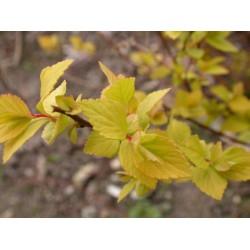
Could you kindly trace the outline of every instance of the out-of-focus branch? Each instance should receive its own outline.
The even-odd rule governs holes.
[[[204,130],[210,133],[221,138],[221,139],[225,138],[224,139],[223,141],[228,144],[230,143],[239,144],[237,145],[248,147],[246,148],[250,149],[250,144],[246,142],[240,140],[234,137],[224,133],[220,131],[214,130],[214,129],[203,124],[199,122],[198,121],[191,118],[186,118],[184,119],[194,124]],[[164,105],[164,109],[169,111],[172,109],[165,104]]]

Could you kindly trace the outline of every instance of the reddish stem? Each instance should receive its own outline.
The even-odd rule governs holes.
[[[130,142],[132,140],[132,136],[127,135],[126,137]]]
[[[33,118],[46,118],[50,119],[54,121],[56,121],[56,119],[50,116],[49,116],[42,114],[32,114]]]
[[[31,115],[35,118],[41,118],[41,117],[45,118],[49,118],[49,117],[43,114],[33,114]]]

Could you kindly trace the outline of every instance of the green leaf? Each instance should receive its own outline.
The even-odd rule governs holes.
[[[218,85],[216,86],[211,89],[213,94],[214,94],[221,99],[226,102],[230,100],[232,96],[232,94],[225,86],[221,85]]]
[[[201,59],[199,58],[203,57],[204,53],[204,50],[202,49],[196,48],[192,48],[194,49],[189,49],[187,52],[187,54],[191,57],[195,59]]]
[[[192,180],[194,183],[200,190],[213,198],[217,200],[221,200],[224,192],[227,186],[227,180],[216,172],[212,167],[206,169],[197,168],[197,167],[192,169]]]
[[[191,136],[191,131],[187,124],[184,123],[173,119],[170,123],[167,129],[167,133],[170,139],[172,139],[177,145],[181,145],[187,138]]]
[[[130,180],[127,184],[126,183],[123,187],[118,198],[118,204],[121,201],[132,191],[136,184],[136,180],[134,179]]]
[[[150,78],[153,79],[160,79],[164,78],[170,73],[170,69],[168,68],[164,65],[161,65],[153,69],[151,75],[150,73]]]
[[[111,100],[99,99],[96,100],[92,99],[87,100],[82,100],[81,105],[83,114],[87,117],[95,130],[96,130],[103,136],[110,139],[117,139],[121,140],[125,139],[127,131],[128,126],[127,125],[125,108],[119,102]]]
[[[205,70],[204,71],[205,74],[216,75],[224,75],[229,73],[228,69],[227,69],[224,67],[220,65],[213,65],[209,67]]]
[[[162,179],[167,179],[171,178],[174,179],[190,177],[191,173],[189,168],[189,164],[182,153],[179,151],[175,145],[168,137],[157,134],[142,134],[140,143],[138,147],[139,152],[143,155],[143,159],[138,161],[138,166],[141,172],[148,175],[153,178]]]
[[[143,117],[148,114],[157,103],[158,102],[159,102],[170,89],[168,88],[169,89],[165,89],[153,92],[146,96],[146,98],[138,105],[137,112],[139,119],[140,125],[143,127],[145,127],[145,125],[143,121],[140,120],[145,118]]]
[[[30,123],[30,125],[19,135],[13,139],[5,142],[3,152],[3,163],[6,163],[15,152],[29,139],[46,123],[48,122],[48,119],[42,118],[36,118],[38,119],[33,119]]]
[[[207,160],[208,160],[209,154],[208,156],[208,151],[204,142],[200,141],[197,135],[196,135],[188,138],[185,142],[185,146],[180,146],[181,150],[183,151],[185,155],[196,167],[205,169],[208,168],[209,164]]]
[[[56,96],[60,96],[65,94],[66,92],[66,81],[63,81],[63,83],[53,91],[44,99],[42,103],[44,111],[48,114],[57,117],[61,114],[53,112],[53,106],[56,106]]]
[[[120,140],[108,139],[100,135],[97,131],[93,130],[88,138],[88,139],[85,145],[84,152],[88,153],[86,154],[91,154],[99,156],[102,156],[110,158],[113,157],[118,154],[120,144]]]
[[[192,42],[194,44],[196,44],[200,42],[206,37],[207,33],[206,31],[195,31],[197,32],[193,32],[191,36]]]
[[[106,66],[103,63],[99,62],[99,65],[102,71],[106,76],[110,85],[111,85],[115,84],[118,79],[116,75]]]
[[[222,36],[218,36],[218,34],[214,33],[213,35],[209,36],[206,40],[207,43],[214,48],[224,52],[237,52],[238,50],[232,43],[227,40]]]
[[[157,182],[156,178],[152,178],[143,173],[139,170],[137,165],[139,160],[138,157],[139,157],[136,153],[132,144],[132,143],[127,140],[125,140],[121,142],[119,153],[119,158],[123,168],[128,172],[128,174],[132,176],[136,179],[141,181],[143,184],[152,189],[155,189]]]
[[[41,84],[40,97],[41,101],[52,91],[59,78],[63,75],[64,71],[72,64],[73,60],[68,60],[70,59],[63,61],[56,64],[50,67],[45,67],[47,68],[43,69],[40,75]]]
[[[249,130],[250,126],[250,124],[248,120],[246,118],[238,116],[230,116],[223,122],[222,126],[222,130],[225,131],[236,132],[234,133],[243,132]]]
[[[68,131],[68,135],[72,143],[75,144],[77,143],[77,128],[74,126],[72,126]]]
[[[112,100],[117,101],[126,106],[133,96],[135,91],[135,87],[134,84],[135,78],[131,78],[133,77],[129,78],[126,78],[118,80],[117,80],[115,84],[108,88],[103,92],[103,95],[107,98]]]
[[[228,102],[228,105],[229,107],[233,112],[243,114],[249,111],[250,111],[250,102],[248,98],[242,95],[243,96],[237,96]]]
[[[149,193],[151,190],[150,188],[149,188],[139,181],[137,181],[136,184],[135,191],[136,189],[136,194],[140,197],[142,197]]]

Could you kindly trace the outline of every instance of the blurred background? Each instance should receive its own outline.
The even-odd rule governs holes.
[[[86,128],[81,130],[78,143],[74,146],[63,134],[49,147],[40,137],[40,132],[21,148],[6,165],[0,164],[0,217],[145,217],[250,217],[250,182],[240,183],[230,183],[221,202],[215,201],[199,191],[192,183],[175,183],[167,185],[159,185],[156,191],[144,198],[139,198],[133,193],[118,205],[117,200],[122,184],[114,173],[121,168],[118,159],[108,159],[90,156],[82,152],[89,130]],[[157,32],[0,32],[0,93],[10,93],[20,96],[29,106],[34,113],[39,97],[40,82],[39,77],[41,70],[45,67],[70,57],[76,61],[62,77],[68,81],[68,94],[75,96],[81,93],[87,98],[98,98],[101,90],[107,85],[106,79],[99,68],[97,61],[101,61],[116,73],[136,77],[136,88],[147,92],[160,88],[171,87],[171,82],[165,77],[167,70],[163,69],[155,75],[144,74],[144,69],[138,66],[138,51],[146,52],[151,51],[159,56],[163,55],[167,65],[169,59],[166,52],[166,48]],[[250,69],[250,32],[233,32],[229,39],[239,48],[239,52],[226,56],[225,63],[231,72],[225,78],[229,83],[236,80],[245,82],[246,91],[249,91]],[[152,60],[149,55],[145,60],[150,64]],[[217,80],[222,80],[220,75]]]

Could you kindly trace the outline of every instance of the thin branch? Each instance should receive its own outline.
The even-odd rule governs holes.
[[[92,128],[93,127],[89,122],[85,120],[81,117],[77,115],[74,115],[68,114],[63,110],[58,107],[54,106],[53,107],[53,112],[55,112],[63,114],[71,118],[78,123],[79,127],[83,128],[84,127],[88,127]]]
[[[214,129],[203,124],[191,118],[186,118],[184,119],[190,122],[207,131],[210,133],[219,137],[226,138],[228,141],[245,146],[249,148],[250,146],[250,144],[246,142],[240,140],[234,137],[224,133],[220,131],[214,130]],[[172,109],[165,104],[164,105],[164,109],[169,111]],[[229,143],[225,141],[227,144]]]
[[[119,55],[121,57],[125,60],[127,61],[131,61],[130,60],[129,56],[123,53],[121,49],[112,39],[112,38],[109,37],[102,32],[97,32],[97,34],[102,40],[113,48]]]
[[[23,50],[23,32],[16,32],[15,37],[16,35],[15,40],[15,49],[13,59],[13,64],[14,66],[18,66],[22,58]]]

